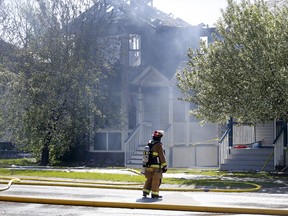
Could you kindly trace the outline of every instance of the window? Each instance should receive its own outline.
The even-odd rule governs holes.
[[[136,34],[129,34],[129,65],[133,67],[136,67],[140,65],[141,63],[141,36]]]
[[[113,151],[117,151],[121,150],[121,132],[99,132],[95,134],[94,139],[94,150],[102,150],[106,151],[108,150]]]
[[[96,133],[94,139],[94,150],[106,150],[106,133]]]
[[[108,150],[121,150],[121,134],[119,133],[109,133],[108,136]]]

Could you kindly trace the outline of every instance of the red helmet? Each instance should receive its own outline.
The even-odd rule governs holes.
[[[161,138],[163,136],[164,132],[163,130],[158,130],[154,131],[154,132],[152,136],[155,137]]]

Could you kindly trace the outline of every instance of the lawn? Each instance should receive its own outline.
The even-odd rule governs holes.
[[[180,169],[170,168],[167,173],[182,173],[188,175],[202,175],[201,179],[171,178],[163,178],[163,184],[181,187],[198,188],[215,188],[238,189],[244,189],[253,187],[250,183],[259,185],[263,187],[279,187],[284,186],[282,182],[277,183],[277,180],[282,180],[288,177],[282,176],[275,176],[269,173],[263,172],[232,172],[220,171],[217,169]],[[67,167],[54,167],[50,169],[40,169],[36,165],[36,161],[34,159],[26,158],[22,159],[0,159],[0,177],[32,177],[55,178],[79,180],[92,180],[99,181],[141,183],[145,182],[145,178],[142,174],[136,175],[134,173],[139,173],[141,169],[135,169],[131,170],[131,174],[121,174],[109,173],[91,172],[75,171],[71,172]],[[33,169],[17,168],[17,166],[35,166]],[[126,169],[122,167],[118,168],[104,168],[107,169]],[[246,179],[250,179],[248,183]],[[87,168],[88,170],[94,168]]]

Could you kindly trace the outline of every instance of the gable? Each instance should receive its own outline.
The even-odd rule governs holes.
[[[149,66],[138,75],[131,83],[133,85],[145,87],[155,86],[154,87],[166,86],[170,85],[170,81],[161,73],[155,68],[150,66]]]

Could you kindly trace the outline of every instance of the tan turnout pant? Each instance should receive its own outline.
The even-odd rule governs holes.
[[[145,176],[146,180],[143,189],[143,193],[147,193],[145,194],[149,195],[151,191],[152,193],[152,195],[159,195],[159,188],[161,183],[162,177],[162,173],[161,169],[155,168],[145,168]]]

